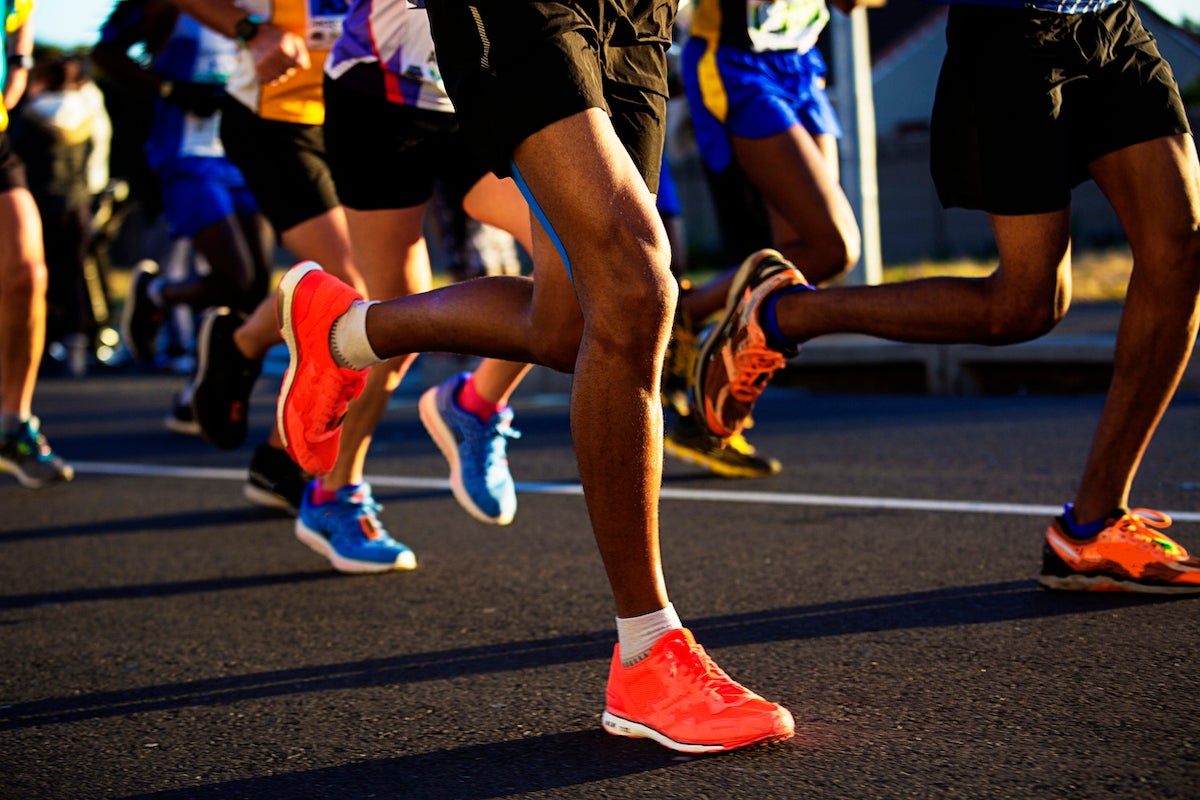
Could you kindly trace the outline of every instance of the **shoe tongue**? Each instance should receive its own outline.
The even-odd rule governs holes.
[[[356,503],[364,503],[371,495],[370,485],[366,483],[349,485],[340,489],[338,493],[340,494],[348,501]]]

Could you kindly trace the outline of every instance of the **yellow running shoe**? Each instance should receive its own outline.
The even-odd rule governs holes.
[[[781,472],[781,464],[777,459],[755,456],[755,449],[739,435],[724,443],[697,421],[694,415],[679,415],[664,438],[664,452],[678,460],[698,466],[722,477],[731,478],[763,478],[772,476]]]

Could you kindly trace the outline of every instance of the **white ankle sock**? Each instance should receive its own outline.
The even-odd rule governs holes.
[[[654,644],[667,632],[684,627],[681,622],[672,604],[668,603],[664,609],[635,617],[629,618],[616,618],[620,653],[623,666],[631,666],[647,657]]]
[[[385,360],[377,355],[371,346],[366,333],[366,317],[367,309],[378,301],[355,300],[347,311],[335,320],[331,328],[330,337],[331,352],[336,363],[343,368],[361,370],[381,363]]]

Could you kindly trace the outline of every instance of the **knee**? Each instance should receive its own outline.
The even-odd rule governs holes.
[[[663,262],[665,268],[651,272],[647,280],[630,280],[616,284],[587,320],[587,334],[589,346],[599,347],[604,352],[635,363],[644,361],[649,367],[665,346],[678,298],[678,285]]]
[[[861,257],[861,235],[857,226],[852,222],[837,225],[826,235],[808,243],[794,242],[780,248],[783,254],[803,272],[807,280],[814,285],[824,283],[848,272],[856,265]]]
[[[1065,284],[1057,282],[1052,293],[1001,295],[991,305],[992,311],[989,318],[988,343],[995,345],[1013,344],[1032,340],[1044,335],[1054,328],[1064,317],[1069,307],[1069,295]]]
[[[48,268],[43,260],[31,259],[24,256],[10,265],[9,272],[0,283],[11,300],[23,306],[45,297],[48,285]]]

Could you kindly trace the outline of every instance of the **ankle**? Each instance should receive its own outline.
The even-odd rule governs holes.
[[[465,411],[472,414],[482,422],[486,422],[505,407],[505,404],[492,401],[480,395],[475,384],[474,375],[468,375],[460,387],[455,397],[456,403]]]

